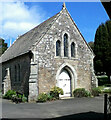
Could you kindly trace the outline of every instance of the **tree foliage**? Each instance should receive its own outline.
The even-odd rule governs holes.
[[[6,51],[8,47],[7,46],[7,42],[6,44],[4,39],[0,38],[0,56]]]
[[[96,73],[100,72],[101,74],[102,72],[107,74],[109,78],[111,75],[111,66],[110,68],[111,64],[111,21],[107,21],[105,24],[101,24],[98,28],[95,35],[94,48],[95,57],[94,62],[94,66]]]

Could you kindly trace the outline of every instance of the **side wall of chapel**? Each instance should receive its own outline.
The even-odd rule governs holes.
[[[3,84],[5,85],[4,88],[5,91],[3,92],[7,93],[5,92],[11,89],[14,90],[15,90],[21,93],[24,93],[27,97],[29,93],[29,84],[30,68],[30,59],[29,54],[25,54],[25,55],[20,56],[6,62],[2,64],[2,76]]]

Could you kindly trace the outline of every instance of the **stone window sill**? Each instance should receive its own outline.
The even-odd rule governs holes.
[[[55,56],[55,58],[63,58],[60,56]]]
[[[56,56],[53,58],[60,59],[67,59],[74,60],[78,60],[78,58],[72,57],[66,57]]]

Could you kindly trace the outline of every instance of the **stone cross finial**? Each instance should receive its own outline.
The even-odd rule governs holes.
[[[62,6],[63,8],[61,9],[65,9],[66,8],[65,1]]]

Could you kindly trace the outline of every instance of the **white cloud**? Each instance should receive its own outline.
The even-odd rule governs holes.
[[[43,11],[40,7],[36,5],[37,6],[30,6],[30,7],[25,4],[21,2],[10,2],[8,3],[0,3],[0,9],[1,7],[0,14],[1,15],[2,15],[0,19],[0,37],[2,37],[9,42],[8,40],[11,38],[16,39],[17,36],[22,34],[33,28],[37,25],[42,22],[45,16],[45,11]]]

